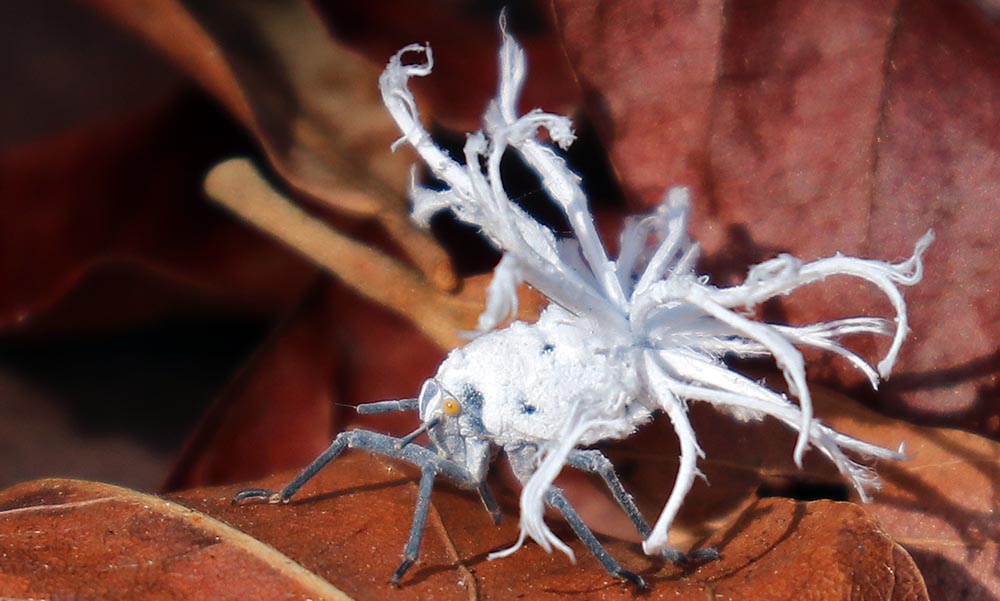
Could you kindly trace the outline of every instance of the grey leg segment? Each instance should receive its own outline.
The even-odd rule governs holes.
[[[398,586],[399,581],[405,573],[417,559],[421,542],[424,527],[430,506],[430,499],[436,471],[432,465],[426,465],[422,468],[416,505],[411,529],[407,543],[404,549],[403,559],[393,575],[391,582],[392,586]]]
[[[490,490],[486,482],[485,481],[479,484],[478,490],[480,498],[484,506],[490,514],[493,522],[496,526],[501,523],[502,515],[501,511]]]
[[[401,439],[365,430],[351,430],[338,435],[329,447],[279,492],[262,489],[248,489],[238,492],[233,499],[234,503],[255,499],[265,499],[272,503],[286,502],[297,493],[300,488],[347,448],[359,449],[405,461],[422,468],[426,465],[434,466],[436,471],[462,488],[476,490],[480,485],[465,468],[453,462],[443,459],[433,452],[423,447],[414,445],[400,446]]]
[[[646,585],[643,579],[635,573],[622,569],[615,559],[607,552],[569,503],[561,489],[552,486],[546,494],[546,502],[561,513],[577,535],[608,572],[614,576],[631,582],[641,589],[645,589]]]
[[[345,435],[351,432],[346,432],[337,436],[332,444],[279,492],[263,489],[247,489],[237,492],[233,499],[234,504],[254,499],[265,499],[271,503],[281,503],[288,502],[293,495],[307,482],[315,476],[321,469],[338,456],[350,443],[350,439]]]
[[[604,454],[596,450],[575,450],[568,456],[568,463],[574,468],[600,475],[608,487],[617,502],[633,523],[644,540],[650,533],[650,527],[641,514],[632,497],[626,490],[619,479],[612,463]]]
[[[605,482],[617,502],[633,523],[644,540],[650,533],[650,527],[641,514],[632,497],[623,486],[618,477],[613,465],[607,457],[599,450],[575,450],[568,456],[568,463],[575,468],[600,475]],[[671,549],[664,552],[664,558],[676,564],[697,561],[717,559],[720,555],[715,548],[707,548],[685,553]]]
[[[432,451],[417,445],[399,445],[402,439],[363,430],[353,430],[339,434],[328,448],[279,492],[263,489],[249,489],[241,491],[234,496],[233,503],[256,499],[264,499],[272,503],[287,502],[300,488],[347,448],[360,449],[408,462],[421,468],[421,475],[416,506],[410,533],[403,555],[403,560],[395,572],[391,581],[395,586],[408,569],[417,560],[424,526],[430,506],[430,498],[435,476],[440,474],[462,488],[478,490],[488,510],[495,515],[499,513],[495,502],[483,483],[478,482],[466,468],[442,458]]]

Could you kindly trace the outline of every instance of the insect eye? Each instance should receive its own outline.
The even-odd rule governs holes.
[[[458,400],[453,397],[448,397],[444,399],[443,406],[443,411],[445,415],[452,417],[459,415],[461,411],[461,406]]]

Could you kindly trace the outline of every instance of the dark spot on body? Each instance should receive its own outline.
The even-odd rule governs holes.
[[[463,386],[461,394],[461,399],[463,406],[481,410],[483,399],[482,393],[476,388],[469,384]]]
[[[466,384],[462,389],[461,395],[461,402],[463,410],[463,414],[468,421],[469,426],[478,434],[483,434],[485,431],[485,427],[482,421],[482,413],[483,395],[479,390],[470,384]]]
[[[521,413],[527,415],[532,415],[536,413],[537,407],[529,403],[523,399],[519,399],[518,402],[518,406]]]
[[[553,344],[549,343],[545,343],[542,347],[542,354],[546,354],[550,353],[555,350],[553,349],[555,348]]]

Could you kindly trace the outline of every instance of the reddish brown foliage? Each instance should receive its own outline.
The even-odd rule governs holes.
[[[589,111],[609,152],[629,202],[636,208],[653,206],[670,184],[694,187],[694,232],[716,273],[728,277],[781,250],[809,259],[837,252],[881,258],[905,258],[921,233],[933,227],[939,237],[927,256],[927,278],[909,293],[913,332],[897,374],[879,394],[879,404],[898,413],[999,432],[997,392],[1000,305],[996,293],[996,239],[1000,230],[1000,132],[995,119],[1000,97],[1000,27],[972,5],[926,0],[911,2],[797,2],[793,0],[746,4],[714,2],[556,2],[555,9],[567,52],[584,89]],[[796,305],[784,306],[788,319],[809,321],[829,315],[830,307],[852,311],[878,307],[873,293],[832,282],[803,293]]]
[[[0,577],[0,594],[16,596],[128,598],[323,598],[479,599],[533,598],[630,599],[635,591],[605,574],[579,543],[573,545],[581,559],[576,565],[531,546],[504,560],[488,562],[485,555],[517,538],[513,516],[497,529],[474,497],[444,489],[436,496],[422,548],[422,561],[405,579],[401,590],[387,585],[410,527],[406,518],[417,490],[411,473],[360,454],[348,454],[302,493],[300,500],[287,506],[234,506],[229,503],[234,487],[193,490],[173,496],[173,503],[111,486],[77,481],[44,480],[12,488],[0,496],[0,546],[7,559]],[[811,598],[916,601],[928,598],[912,560],[856,505],[824,501],[805,504],[769,498],[753,504],[707,541],[721,549],[723,559],[699,568],[664,566],[643,556],[635,545],[609,540],[609,550],[648,578],[653,587],[645,597],[652,599],[703,599],[708,595],[764,599],[793,599],[803,590],[814,591]],[[271,487],[280,484],[284,475],[260,483]]]
[[[388,55],[404,43],[430,40],[438,61],[434,76],[419,83],[425,116],[446,128],[472,129],[495,84],[496,16],[453,3],[431,15],[404,3],[207,2],[89,0],[90,5],[163,55],[247,131],[269,161],[275,191],[229,181],[211,191],[222,201],[285,195],[329,227],[339,255],[322,258],[287,230],[267,230],[334,272],[343,285],[317,278],[314,266],[204,202],[196,187],[210,164],[236,148],[252,153],[222,116],[193,101],[177,73],[95,118],[88,113],[44,136],[4,135],[0,158],[0,251],[0,326],[22,334],[100,328],[192,311],[280,316],[270,339],[226,389],[192,436],[167,485],[173,490],[259,477],[307,462],[339,430],[352,424],[403,433],[412,421],[360,421],[347,404],[413,394],[479,306],[484,280],[457,277],[440,248],[406,221],[405,179],[412,156],[387,150],[396,133],[383,111],[373,83]],[[655,204],[670,184],[694,188],[694,234],[705,250],[704,268],[722,282],[738,280],[748,265],[786,250],[808,259],[840,252],[887,259],[902,258],[928,226],[937,231],[924,282],[907,292],[914,327],[897,374],[876,396],[836,364],[821,363],[814,376],[891,413],[997,436],[1000,425],[996,233],[1000,227],[1000,137],[995,118],[1000,101],[1000,33],[986,2],[761,2],[554,2],[510,13],[511,26],[528,48],[530,69],[525,105],[573,113],[597,131],[628,207],[638,211]],[[758,498],[760,493],[793,494],[801,482],[836,492],[839,481],[821,461],[793,470],[788,436],[776,427],[739,426],[695,407],[712,488],[696,488],[676,529],[683,544],[718,541],[725,559],[691,573],[655,567],[624,542],[609,545],[628,564],[644,566],[659,595],[721,593],[758,598],[786,598],[806,584],[810,556],[828,563],[831,592],[880,561],[900,569],[892,598],[922,598],[910,561],[858,510],[832,504],[797,505]],[[998,598],[997,445],[968,433],[922,428],[857,411],[839,402],[823,402],[818,415],[836,427],[889,447],[906,440],[913,462],[879,466],[888,487],[868,509],[915,558],[935,599]],[[355,596],[377,595],[397,560],[412,508],[411,485],[377,463],[347,457],[314,487],[333,496],[288,507],[231,508],[194,490],[179,497],[271,544]],[[469,500],[444,488],[437,498],[440,521],[402,595],[444,591],[463,594],[455,570],[484,597],[510,586],[524,593],[585,591],[629,595],[585,557],[578,568],[531,546],[509,560],[485,564],[482,554],[513,539],[511,522],[495,531]],[[185,548],[207,548],[189,516],[157,504],[154,519],[137,511],[134,493],[80,484],[49,484],[8,491],[9,507],[71,503],[66,510],[18,510],[5,515],[74,528],[94,519],[81,542],[127,514],[194,537],[140,549],[154,562]],[[653,428],[614,453],[648,512],[656,513],[674,469],[673,436]],[[869,291],[830,281],[767,309],[778,318],[802,321],[884,309]],[[283,590],[326,586],[308,575],[269,566],[239,541],[225,558]],[[589,480],[567,482],[574,500],[597,529],[621,535],[621,516]],[[89,591],[82,579],[107,557],[96,550],[76,553],[52,540],[51,559],[68,591]],[[34,595],[29,564],[4,564],[2,594]],[[869,556],[812,547],[809,539],[849,541],[864,536]],[[358,502],[350,525],[315,526],[347,501]],[[150,575],[140,587],[181,586],[168,570]],[[890,580],[851,583],[876,599]],[[372,564],[357,574],[345,573],[352,551]],[[143,526],[116,538],[124,552]],[[29,489],[38,501],[16,501]]]

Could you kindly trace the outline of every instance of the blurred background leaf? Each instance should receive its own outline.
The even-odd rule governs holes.
[[[447,219],[434,220],[432,238],[406,220],[405,184],[412,154],[388,152],[396,134],[378,99],[375,80],[388,56],[407,42],[430,41],[437,61],[433,77],[416,82],[422,113],[444,144],[459,147],[495,90],[498,2],[440,2],[423,11],[396,0],[369,5],[321,1],[45,0],[0,6],[0,208],[0,456],[0,485],[42,476],[77,476],[168,492],[242,481],[303,465],[345,427],[363,426],[400,434],[413,427],[413,416],[359,418],[350,407],[360,402],[413,395],[477,313],[495,254],[471,231]],[[528,49],[530,72],[523,107],[574,114],[580,137],[568,160],[587,182],[599,222],[611,241],[624,212],[646,210],[672,184],[694,187],[693,233],[706,251],[701,267],[723,284],[740,279],[748,266],[782,251],[810,258],[841,252],[888,259],[903,258],[928,226],[937,231],[923,283],[907,292],[914,329],[894,378],[873,394],[835,361],[815,356],[812,377],[896,418],[971,430],[979,435],[917,428],[906,421],[878,418],[879,429],[851,431],[890,446],[906,439],[918,453],[911,464],[880,466],[890,486],[870,509],[911,552],[937,599],[1000,598],[996,529],[985,519],[996,509],[996,445],[1000,424],[996,231],[1000,212],[1000,139],[995,122],[1000,99],[997,13],[992,2],[764,2],[553,2],[510,4],[509,26]],[[687,505],[677,536],[694,545],[761,497],[848,498],[820,461],[803,474],[788,466],[791,445],[777,428],[738,425],[697,410],[712,484]],[[654,427],[611,451],[651,512],[673,474],[673,436]],[[795,321],[886,309],[868,290],[834,280],[764,308],[768,318]],[[562,483],[596,529],[621,536],[622,517],[590,479],[568,473]],[[513,194],[529,206],[539,197],[536,183],[511,165]],[[501,467],[492,477],[511,502],[511,477]],[[838,404],[831,402],[819,415],[838,426]],[[523,317],[530,317],[540,300],[526,293]],[[734,439],[751,452],[725,460]],[[875,354],[882,347],[858,340],[858,350]],[[846,408],[845,429],[859,418]]]

